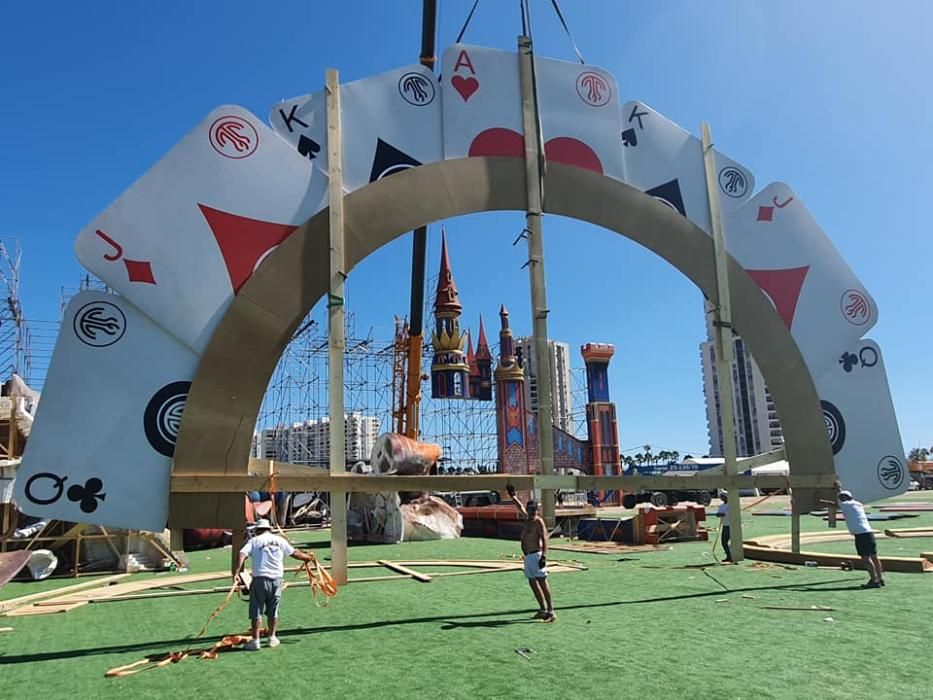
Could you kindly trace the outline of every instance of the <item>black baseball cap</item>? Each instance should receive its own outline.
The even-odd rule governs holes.
[[[532,499],[528,501],[526,505],[526,509],[529,511],[536,511],[538,508],[538,502]]]

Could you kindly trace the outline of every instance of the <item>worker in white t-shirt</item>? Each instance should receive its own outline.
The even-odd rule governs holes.
[[[240,549],[238,562],[234,576],[234,582],[238,578],[247,557],[252,557],[252,566],[253,578],[250,586],[249,605],[249,615],[251,622],[252,640],[246,644],[246,650],[257,650],[261,649],[260,636],[262,615],[264,611],[267,617],[270,648],[280,644],[276,634],[278,623],[278,613],[282,591],[284,572],[284,557],[288,556],[303,561],[311,561],[312,557],[296,549],[284,538],[272,533],[269,521],[265,519],[258,519],[255,525],[255,535]]]
[[[716,515],[720,520],[721,543],[726,556],[722,563],[734,563],[732,557],[730,546],[729,546],[731,537],[728,516],[729,512],[728,497],[727,491],[723,490],[720,495],[722,502],[718,508]]]
[[[841,485],[837,481],[838,497],[838,505],[844,516],[848,530],[854,537],[857,552],[870,576],[870,580],[862,587],[869,588],[877,588],[885,586],[882,566],[877,554],[877,547],[874,533],[869,523],[863,504],[855,499],[850,491],[841,489]],[[821,502],[832,505],[832,502],[824,500]]]

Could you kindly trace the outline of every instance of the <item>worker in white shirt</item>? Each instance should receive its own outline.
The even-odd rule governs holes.
[[[844,516],[848,530],[854,537],[857,552],[870,576],[870,580],[862,587],[867,588],[877,588],[885,586],[882,566],[877,554],[877,547],[874,533],[869,523],[863,504],[855,499],[850,491],[841,489],[841,485],[837,481],[838,495],[838,505]],[[831,504],[833,503],[823,500],[822,503]]]
[[[728,494],[725,490],[722,490],[720,496],[722,502],[718,508],[716,515],[720,520],[721,543],[726,556],[722,563],[734,563],[732,557],[730,546],[729,546],[731,537],[728,517],[729,513]]]
[[[278,612],[282,592],[284,573],[284,557],[288,556],[303,561],[313,561],[312,557],[294,548],[286,539],[271,532],[271,525],[267,519],[258,519],[255,525],[256,534],[241,548],[234,579],[237,580],[247,557],[252,557],[253,580],[250,586],[249,603],[249,616],[251,621],[252,639],[246,646],[246,650],[257,650],[261,649],[260,636],[262,615],[264,611],[268,620],[269,647],[276,647],[280,643],[276,634],[278,623]]]

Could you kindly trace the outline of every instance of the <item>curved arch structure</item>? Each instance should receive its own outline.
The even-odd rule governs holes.
[[[202,357],[188,399],[175,453],[173,475],[245,475],[254,425],[269,380],[280,357],[301,320],[328,290],[329,209],[315,215],[278,247],[240,292],[224,315]],[[472,213],[501,210],[526,210],[525,161],[511,158],[471,158],[444,161],[410,169],[357,190],[345,198],[345,246],[347,270],[391,240],[423,224]],[[629,238],[662,257],[693,281],[714,304],[718,299],[712,238],[664,204],[620,181],[574,167],[549,162],[544,181],[544,212],[592,223]],[[792,479],[803,476],[827,476],[831,482],[834,466],[816,388],[792,337],[765,295],[732,257],[728,257],[733,323],[760,366],[780,416]],[[242,521],[241,495],[174,493],[172,497],[172,526],[237,524]],[[797,502],[802,510],[815,507],[816,490],[798,491]]]

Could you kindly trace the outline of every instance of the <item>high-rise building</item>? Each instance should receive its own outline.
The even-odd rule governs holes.
[[[548,354],[551,372],[552,398],[552,414],[553,424],[568,433],[573,433],[570,353],[568,344],[560,341],[548,340]],[[528,410],[538,413],[538,389],[533,337],[522,337],[515,341],[516,350],[519,354],[524,367],[526,380],[524,384],[525,400]]]
[[[257,458],[320,466],[328,466],[330,455],[330,429],[328,416],[317,420],[312,420],[274,427],[257,432],[253,437],[251,454]],[[346,458],[348,463],[369,459],[380,429],[380,422],[378,418],[364,415],[358,412],[353,412],[345,416],[345,440]]]
[[[736,335],[733,340],[734,357],[732,367],[734,415],[737,455],[741,457],[764,453],[781,447],[784,443],[782,430],[774,404],[761,372],[741,338]],[[707,341],[700,344],[701,358],[710,450],[710,456],[719,457],[724,455],[718,379],[716,372],[716,352],[711,318],[708,314],[707,325]]]

